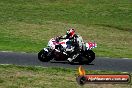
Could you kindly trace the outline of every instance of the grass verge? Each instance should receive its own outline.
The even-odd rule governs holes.
[[[27,0],[1,0],[0,3],[0,50],[22,51],[29,52],[37,52],[42,49],[40,48],[46,47],[48,40],[53,37],[57,35],[64,35],[67,29],[71,27],[76,29],[79,34],[83,36],[83,38],[87,41],[96,41],[98,45],[98,48],[94,49],[95,52],[97,56],[114,57],[125,57],[132,58],[132,46],[131,48],[132,42],[132,19],[131,21],[132,15],[132,8],[131,4],[132,4],[130,0],[91,0],[82,0],[84,1],[76,0],[31,0],[33,1]]]
[[[76,81],[77,69],[59,68],[55,68],[51,67],[47,68],[43,67],[26,67],[22,66],[8,65],[0,65],[0,88],[48,88],[46,87],[51,88],[70,88],[68,87],[75,88],[82,88],[82,87],[83,86],[78,85]],[[107,88],[105,87],[112,88],[131,88],[132,86],[127,84],[86,84],[85,86],[84,84],[83,88],[95,88],[95,87],[102,88]],[[122,72],[105,71],[101,71],[87,70],[86,73],[89,74],[119,74]]]

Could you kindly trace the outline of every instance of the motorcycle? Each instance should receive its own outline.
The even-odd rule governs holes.
[[[71,41],[68,39],[63,39],[63,40],[58,42],[55,38],[53,38],[49,40],[47,47],[42,49],[38,54],[38,59],[43,62],[47,62],[54,59],[56,61],[65,61],[67,60],[69,56],[74,54],[75,47],[73,47],[69,42]],[[81,63],[82,64],[88,64],[92,62],[95,58],[95,53],[91,50],[96,47],[97,47],[97,44],[94,42],[87,42],[85,43],[80,35],[78,35],[77,40],[77,41],[79,45],[79,51],[78,55],[73,58],[75,58],[72,63],[77,62]],[[70,49],[68,48],[69,46],[70,48]]]

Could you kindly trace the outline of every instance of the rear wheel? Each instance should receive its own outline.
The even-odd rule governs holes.
[[[86,52],[85,50],[83,57],[86,58],[83,62],[83,60],[79,62],[86,64],[88,64],[92,62],[95,58],[95,53],[91,50],[87,50]]]
[[[42,49],[38,54],[38,59],[43,62],[46,62],[50,61],[50,57],[46,55],[48,55],[48,52],[44,51],[44,49]]]

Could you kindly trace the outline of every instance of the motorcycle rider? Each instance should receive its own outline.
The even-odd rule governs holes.
[[[67,44],[67,48],[66,51],[70,51],[73,50],[72,54],[71,54],[67,60],[71,63],[72,63],[75,58],[79,55],[79,49],[80,51],[79,46],[79,44],[77,40],[78,37],[75,33],[75,29],[71,28],[72,29],[67,30],[66,35],[64,37],[60,37],[60,39],[64,38],[62,39],[68,39],[71,41],[67,42],[70,44]],[[74,46],[74,50],[73,48]]]

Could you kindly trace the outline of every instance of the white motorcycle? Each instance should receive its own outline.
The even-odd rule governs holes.
[[[53,59],[57,61],[64,61],[68,59],[70,55],[72,55],[73,54],[75,49],[74,50],[75,46],[74,48],[69,42],[71,41],[68,39],[63,39],[63,40],[58,42],[55,38],[53,38],[49,40],[47,47],[41,50],[38,54],[38,59],[43,62],[47,62]],[[97,47],[97,44],[94,42],[90,42],[84,43],[82,37],[80,35],[76,35],[78,36],[77,41],[79,45],[79,53],[75,58],[73,61],[74,62],[78,62],[82,64],[88,64],[92,62],[95,58],[95,53],[91,50],[96,47]],[[70,46],[70,50],[69,48]]]

